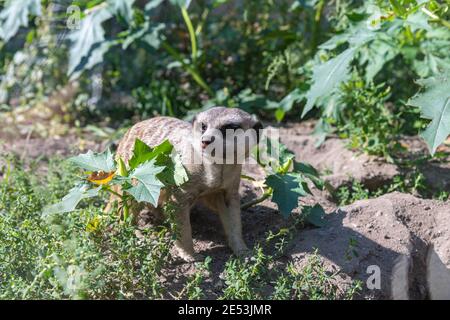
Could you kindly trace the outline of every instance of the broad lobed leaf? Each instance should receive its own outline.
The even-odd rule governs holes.
[[[79,167],[88,171],[101,171],[108,172],[115,171],[115,163],[112,154],[108,148],[105,152],[101,153],[95,153],[90,150],[86,153],[68,159],[70,162]]]
[[[96,60],[103,57],[103,53],[105,52],[105,44],[101,45],[105,40],[105,32],[101,24],[113,16],[107,5],[99,5],[91,11],[81,20],[79,28],[73,31],[68,37],[72,42],[69,53],[69,60],[68,73],[73,78],[79,75],[79,72],[75,73],[75,71],[79,70],[84,58],[86,60],[91,59],[91,56],[96,49],[102,50],[101,55],[96,54]],[[94,64],[92,61],[90,65]]]
[[[355,48],[349,48],[337,56],[318,66],[314,69],[311,88],[306,94],[307,102],[302,113],[303,118],[314,106],[319,98],[329,95],[337,86],[349,77],[349,65],[355,54]]]
[[[304,219],[311,224],[317,227],[323,227],[325,224],[324,216],[325,218],[325,212],[323,208],[318,204],[312,207],[308,206],[304,206],[303,211]]]
[[[160,166],[155,165],[155,160],[151,160],[141,165],[131,172],[129,176],[130,178],[134,178],[139,182],[134,186],[126,190],[129,193],[139,202],[145,201],[151,204],[156,207],[158,205],[158,201],[161,189],[165,185],[157,178],[157,174],[162,172],[165,168]]]
[[[6,2],[4,9],[0,13],[0,37],[6,42],[16,35],[20,27],[28,27],[28,15],[41,16],[41,4],[40,0],[10,0]]]
[[[409,100],[408,104],[412,106],[419,107],[423,116],[428,119],[432,120],[428,127],[422,134],[422,136],[427,143],[431,154],[434,154],[439,145],[443,143],[450,133],[450,71],[448,71],[441,75],[419,80],[418,84],[422,86],[422,90]]]
[[[276,203],[281,214],[286,218],[290,215],[293,210],[298,207],[298,201],[299,197],[304,196],[310,193],[310,191],[306,184],[306,182],[303,177],[299,174],[294,173],[280,174],[276,173],[268,176],[265,181],[266,185],[273,189],[272,201]]]
[[[45,207],[43,211],[44,216],[56,213],[64,213],[74,211],[79,202],[83,199],[97,196],[101,188],[101,186],[93,189],[89,189],[90,186],[86,184],[82,184],[71,189],[67,195],[59,202],[55,204]]]

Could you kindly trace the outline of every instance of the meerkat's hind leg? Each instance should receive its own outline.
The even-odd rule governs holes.
[[[162,225],[166,220],[166,216],[164,213],[164,209],[161,207],[155,207],[149,204],[147,204],[143,206],[142,210],[140,210],[139,215],[140,220],[144,222],[144,224],[150,223],[152,225]]]

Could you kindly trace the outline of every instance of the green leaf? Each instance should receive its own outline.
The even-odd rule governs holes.
[[[312,165],[305,163],[294,161],[293,172],[302,174],[312,182],[319,190],[323,190],[324,185],[324,181],[321,180],[320,177],[319,173],[317,171]]]
[[[169,160],[173,147],[167,139],[157,146],[152,148],[139,139],[136,139],[133,151],[133,154],[128,163],[131,169],[136,169],[139,165],[156,158],[156,165],[167,165],[167,160]]]
[[[161,45],[161,41],[160,32],[165,29],[165,24],[159,24],[155,26],[152,26],[151,30],[143,36],[141,40],[146,43],[151,47],[154,49],[158,49]]]
[[[15,36],[21,26],[28,27],[28,16],[31,15],[37,16],[41,16],[41,7],[40,0],[10,0],[6,2],[4,9],[0,13],[0,37],[7,43],[11,38]]]
[[[172,157],[172,161],[174,165],[173,172],[174,182],[176,186],[179,186],[183,184],[188,181],[188,176],[186,171],[182,163],[182,159],[180,155],[177,153],[173,151],[171,157]]]
[[[280,123],[283,119],[285,116],[285,111],[282,109],[280,108],[275,111],[275,117],[277,122]]]
[[[379,40],[375,40],[366,47],[360,50],[360,64],[362,65],[366,64],[365,71],[365,80],[370,83],[373,79],[382,69],[385,64],[393,59],[399,54],[399,50],[397,48],[387,41]]]
[[[422,91],[418,93],[408,101],[408,105],[419,107],[424,118],[431,119],[432,121],[427,128],[421,135],[427,143],[431,154],[433,155],[440,144],[443,143],[450,133],[450,70],[443,74],[443,75],[420,80],[416,82],[423,87]]]
[[[159,6],[164,0],[150,0],[145,6],[145,11],[147,12]]]
[[[291,110],[293,105],[295,102],[299,102],[305,98],[305,93],[301,91],[297,88],[284,97],[280,102],[279,107],[281,109],[285,112],[287,112]]]
[[[133,154],[131,158],[129,159],[128,163],[131,169],[135,169],[136,168],[141,164],[149,160],[153,157],[154,157],[152,153],[152,148],[150,147],[141,140],[136,138],[133,150]]]
[[[105,152],[101,153],[95,153],[90,150],[86,153],[70,158],[69,157],[69,161],[75,165],[83,169],[90,171],[101,171],[108,172],[115,171],[115,162],[111,153],[108,148]]]
[[[344,32],[346,33],[337,34],[332,37],[328,40],[320,45],[319,48],[325,50],[331,50],[335,49],[340,45],[347,42],[352,33],[348,32]]]
[[[313,108],[318,98],[329,95],[337,86],[348,78],[349,74],[349,65],[354,56],[355,52],[355,48],[349,48],[334,58],[331,59],[323,64],[318,66],[314,69],[311,88],[309,90],[306,95],[307,103],[303,111],[302,116],[303,117]]]
[[[437,74],[439,74],[441,70],[445,69],[446,67],[450,65],[450,57],[441,58],[430,53],[425,55],[423,60],[419,60],[415,59],[413,62],[414,71],[422,78],[428,77]],[[450,42],[448,45],[450,46]]]
[[[132,7],[135,0],[107,0],[108,4],[113,13],[118,14],[121,16],[129,23],[132,21],[133,17],[133,7]]]
[[[60,202],[46,207],[43,211],[44,216],[51,214],[58,213],[64,213],[74,211],[79,202],[83,199],[97,196],[101,188],[101,186],[93,189],[89,189],[89,185],[83,183],[82,185],[72,188],[69,192]]]
[[[288,171],[286,167],[291,163],[295,156],[285,145],[281,143],[276,139],[268,137],[264,144],[263,143],[259,150],[265,155],[262,159],[259,159],[261,167],[262,165],[266,171],[271,172]]]
[[[181,157],[174,149],[171,143],[167,139],[157,146],[156,145],[153,149],[140,140],[136,138],[132,157],[129,161],[129,165],[131,169],[134,169],[140,165],[150,160],[154,160],[155,165],[164,167],[164,170],[157,175],[158,179],[167,185],[174,185],[179,186],[188,180],[187,174],[182,164]]]
[[[106,20],[110,19],[113,15],[107,6],[100,4],[87,14],[80,22],[80,28],[72,32],[68,37],[72,42],[69,53],[69,58],[68,75],[72,76],[72,79],[79,75],[80,72],[75,73],[76,70],[80,70],[80,66],[82,63],[83,59],[88,59],[92,52],[91,52],[95,47],[100,48],[101,52],[97,53],[96,60],[100,57],[102,58],[106,48],[109,47],[105,44],[99,45],[105,42],[104,31],[102,24]],[[90,64],[93,65],[92,61]]]
[[[410,27],[412,32],[414,32],[420,29],[426,30],[427,31],[431,31],[432,29],[428,22],[428,18],[422,11],[418,11],[416,12],[408,15],[408,16],[405,21],[405,25],[411,26]]]
[[[406,9],[396,0],[389,0],[390,3],[393,9],[394,13],[398,16],[402,17],[405,16],[406,12]]]
[[[313,132],[313,136],[316,138],[315,147],[317,148],[319,147],[325,142],[326,138],[331,131],[330,125],[322,118],[317,121]]]
[[[148,20],[146,20],[140,29],[133,33],[128,34],[126,38],[123,41],[122,45],[122,49],[127,49],[130,45],[136,41],[142,41],[146,43],[155,49],[159,49],[161,42],[160,35],[161,31],[165,29],[165,24],[161,23],[156,24],[152,23]]]
[[[306,206],[303,208],[303,212],[305,220],[311,224],[318,227],[323,227],[325,224],[324,216],[325,218],[325,212],[323,208],[318,204],[317,203],[314,207]]]
[[[126,191],[132,195],[138,202],[148,202],[157,208],[160,193],[161,189],[164,185],[157,177],[156,175],[164,170],[164,167],[156,166],[154,160],[152,160],[142,164],[130,173],[130,178],[135,178],[138,182],[137,184]]]
[[[298,207],[298,201],[299,197],[307,195],[309,192],[305,182],[300,175],[292,173],[285,174],[273,174],[268,176],[265,181],[266,185],[273,189],[272,201],[276,203],[281,214],[286,218],[291,214],[292,210]]]
[[[160,144],[154,147],[152,153],[153,154],[155,159],[156,159],[156,164],[161,166],[165,166],[169,164],[171,160],[171,154],[173,150],[173,147],[169,140],[166,139]]]
[[[122,159],[123,158],[119,158],[117,161],[118,173],[121,177],[127,177],[128,175],[128,171],[126,165]]]
[[[340,46],[341,44],[348,43],[353,47],[361,46],[368,42],[374,38],[376,34],[374,31],[368,29],[366,25],[366,21],[360,22],[350,26],[346,32],[334,35],[334,36],[319,46],[320,49],[329,50],[333,50]]]
[[[317,178],[319,177],[319,173],[318,172],[312,165],[305,163],[294,161],[294,171],[297,172],[307,175],[312,176]]]
[[[159,175],[158,173],[158,178],[166,185],[171,185],[180,186],[189,180],[185,169],[182,163],[181,156],[173,149],[171,155],[170,153],[170,158],[166,160],[165,168]]]
[[[115,40],[109,41],[104,41],[100,43],[96,43],[92,46],[90,52],[89,50],[88,56],[81,60],[80,64],[77,66],[71,75],[71,79],[75,79],[79,77],[83,71],[92,69],[95,66],[103,62],[104,54],[109,51],[111,47],[118,44],[119,42]]]
[[[176,5],[182,7],[188,8],[191,2],[191,0],[168,0],[174,5]]]
[[[341,34],[336,35],[321,45],[320,48],[326,50],[332,50],[347,42],[349,47],[340,54],[324,63],[317,65],[313,68],[313,73],[311,81],[311,86],[306,95],[307,102],[302,113],[301,117],[303,117],[316,105],[324,106],[327,100],[335,94],[339,85],[349,77],[349,66],[356,53],[360,51],[363,46],[375,39],[378,33],[367,28],[366,21],[362,21],[350,26],[346,32]]]

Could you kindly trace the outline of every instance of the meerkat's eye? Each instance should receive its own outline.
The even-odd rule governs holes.
[[[241,129],[241,126],[239,124],[235,124],[234,123],[230,124],[227,124],[222,126],[220,129],[223,133],[226,133],[226,130],[236,130]]]
[[[201,123],[201,128],[202,132],[205,132],[207,129],[207,125],[205,123]]]

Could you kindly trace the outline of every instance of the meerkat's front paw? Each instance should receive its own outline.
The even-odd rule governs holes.
[[[243,241],[238,244],[234,245],[231,247],[234,254],[239,257],[245,257],[250,255],[251,254],[251,250],[249,249],[248,248]]]
[[[181,252],[180,254],[179,252],[179,257],[183,259],[185,262],[189,263],[200,262],[204,260],[204,256],[198,253],[191,253]]]
[[[193,251],[190,250],[188,251],[180,247],[176,246],[175,247],[176,251],[176,255],[180,258],[186,262],[190,263],[202,261],[204,260],[204,256],[200,254],[196,253],[192,250]]]

